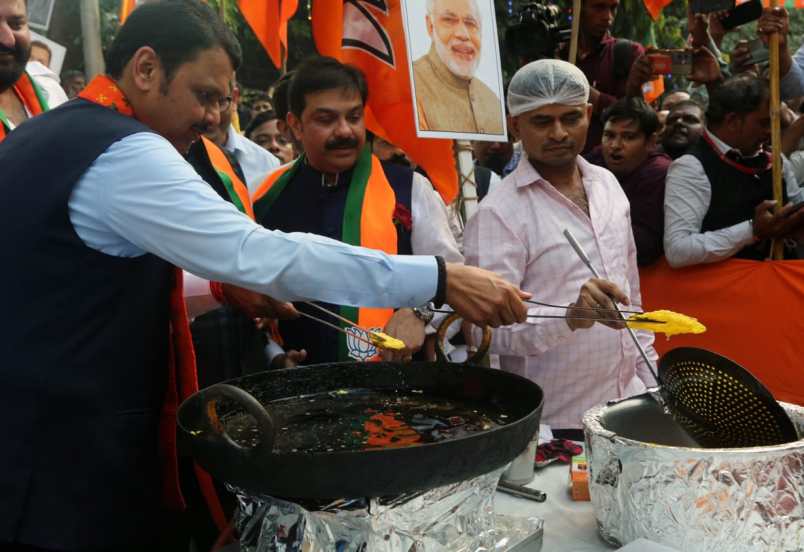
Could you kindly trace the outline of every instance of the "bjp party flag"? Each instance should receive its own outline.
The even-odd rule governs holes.
[[[312,8],[313,36],[319,53],[358,67],[366,76],[369,92],[366,113],[366,124],[368,129],[404,150],[413,161],[424,169],[435,187],[447,204],[456,198],[458,190],[458,176],[451,140],[417,138],[400,0],[314,0]]]
[[[296,12],[298,7],[298,0],[238,0],[238,6],[242,15],[251,28],[276,67],[281,68],[287,58],[288,38],[287,28],[288,22]]]
[[[655,79],[644,84],[642,88],[645,102],[649,104],[657,100],[665,91],[665,85],[664,76],[661,75]]]
[[[644,0],[644,4],[646,9],[652,18],[652,19],[657,20],[663,8],[672,3],[672,0]]]
[[[120,5],[119,18],[120,25],[122,25],[130,14],[138,5],[138,0],[122,0]]]

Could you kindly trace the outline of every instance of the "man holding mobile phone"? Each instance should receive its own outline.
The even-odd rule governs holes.
[[[603,112],[620,98],[627,96],[642,96],[642,85],[651,80],[652,74],[649,61],[644,56],[645,49],[641,44],[624,39],[615,38],[610,34],[621,0],[585,0],[582,5],[579,44],[579,52],[576,64],[586,76],[591,86],[590,99],[593,109],[587,140],[584,152],[588,152],[601,143],[603,128],[600,118]]]

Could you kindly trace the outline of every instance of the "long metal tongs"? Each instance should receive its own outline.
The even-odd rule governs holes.
[[[580,244],[568,228],[562,232],[578,256],[589,269],[595,278],[600,278],[600,275],[592,264],[588,256]],[[644,361],[658,385],[661,385],[653,363],[650,360],[644,348],[638,339],[632,328],[625,326]],[[611,301],[621,320],[625,320],[620,309],[619,309],[614,301]]]
[[[338,325],[309,314],[302,311],[298,311],[300,315],[304,317],[322,324],[353,338],[376,347],[382,347],[378,343],[364,337],[355,332],[350,333],[345,329]],[[350,320],[313,302],[306,301],[305,304],[313,307],[352,327],[360,330],[372,336],[376,336],[381,343],[381,337],[376,332],[363,328],[357,324]]]
[[[346,330],[340,326],[307,313],[302,311],[298,311],[299,315],[319,323],[339,332],[363,342],[369,344],[373,346],[374,345],[370,340],[363,337],[356,333],[350,333]]]

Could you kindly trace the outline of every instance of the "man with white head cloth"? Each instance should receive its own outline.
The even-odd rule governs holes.
[[[427,0],[426,27],[432,43],[429,52],[413,63],[413,75],[420,130],[461,132],[498,135],[504,133],[504,117],[498,96],[475,75],[481,58],[482,30],[483,23],[476,0]]]
[[[613,308],[613,300],[640,311],[641,303],[635,244],[631,228],[629,202],[612,172],[587,162],[579,155],[585,144],[592,108],[589,102],[590,85],[583,73],[575,66],[560,60],[539,60],[524,66],[515,74],[509,86],[507,101],[514,131],[522,141],[523,155],[516,169],[487,196],[465,229],[465,251],[467,263],[497,271],[511,282],[535,294],[538,301],[570,306],[565,319],[531,318],[526,322],[495,331],[491,351],[500,355],[501,368],[529,377],[545,390],[543,421],[576,437],[583,413],[593,406],[613,399],[638,393],[654,383],[633,342],[620,324],[570,319],[576,317],[611,320],[613,311],[584,309]],[[590,274],[562,233],[568,228],[587,252],[593,265],[606,280],[588,279]],[[656,359],[652,334],[637,332],[650,357]],[[529,314],[561,315],[565,310],[534,306]]]

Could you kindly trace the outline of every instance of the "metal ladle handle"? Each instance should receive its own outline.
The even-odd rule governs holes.
[[[580,244],[568,228],[562,232],[578,256],[589,269],[595,278],[600,279],[600,275],[592,264],[590,259]],[[655,380],[657,385],[661,385],[655,369],[647,354],[632,328],[626,325],[626,329],[630,335],[634,343],[639,351],[642,358]],[[625,320],[616,302],[612,301],[614,308],[623,320]]]
[[[270,415],[256,398],[245,390],[229,384],[219,383],[201,391],[202,411],[205,437],[209,440],[228,447],[242,456],[257,456],[271,452],[275,437],[275,426]],[[255,419],[259,433],[259,443],[252,447],[246,447],[237,443],[229,436],[224,425],[220,420],[217,413],[217,403],[223,399],[227,399],[233,401]]]

